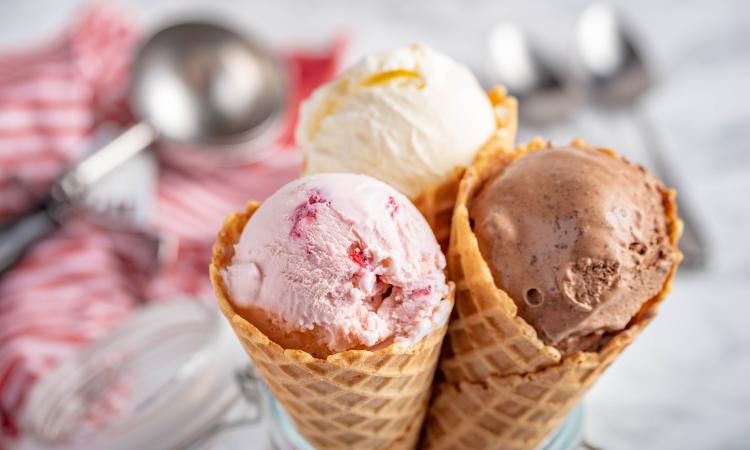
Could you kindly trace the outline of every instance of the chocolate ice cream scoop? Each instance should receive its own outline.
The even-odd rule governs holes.
[[[470,214],[481,252],[490,267],[496,283],[509,294],[518,307],[519,315],[532,325],[546,343],[554,345],[565,352],[596,350],[610,332],[623,329],[646,301],[660,292],[677,256],[668,236],[668,225],[663,204],[664,185],[641,167],[597,149],[569,147],[541,150],[523,156],[488,181],[470,206]]]

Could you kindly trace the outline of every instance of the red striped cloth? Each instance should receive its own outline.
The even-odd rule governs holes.
[[[289,121],[275,151],[260,163],[204,172],[163,164],[160,171],[153,228],[168,237],[175,250],[173,257],[153,278],[144,272],[138,243],[118,240],[112,234],[79,217],[36,246],[0,282],[0,445],[19,433],[17,418],[28,390],[39,377],[86,342],[103,334],[141,303],[183,295],[211,298],[206,273],[212,240],[226,212],[242,208],[249,198],[262,199],[299,173],[299,153],[291,150],[293,125],[299,100],[335,73],[342,45],[340,41],[321,54],[286,53],[292,75]],[[121,11],[99,6],[87,12],[57,43],[31,52],[0,55],[0,222],[21,212],[49,187],[54,178],[86,149],[92,131],[107,121],[125,125],[130,120],[125,101],[129,63],[140,33]]]

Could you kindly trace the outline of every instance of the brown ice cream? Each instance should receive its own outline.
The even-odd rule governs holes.
[[[470,215],[482,254],[489,265],[496,283],[508,293],[517,305],[521,316],[534,327],[545,342],[554,345],[564,352],[597,350],[608,337],[608,333],[623,329],[645,302],[660,292],[676,257],[667,235],[668,229],[662,200],[663,184],[641,167],[596,149],[570,147],[537,151],[522,157],[488,181],[470,206]]]

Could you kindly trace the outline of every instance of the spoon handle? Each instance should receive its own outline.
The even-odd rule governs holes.
[[[704,267],[707,261],[707,253],[703,238],[690,205],[684,198],[677,198],[680,219],[682,219],[684,227],[679,246],[684,256],[682,267],[689,269],[699,269]],[[675,177],[666,160],[656,131],[652,122],[642,109],[636,106],[633,110],[633,117],[639,133],[642,138],[647,151],[653,165],[653,169],[666,185],[675,189],[679,192],[684,192]]]

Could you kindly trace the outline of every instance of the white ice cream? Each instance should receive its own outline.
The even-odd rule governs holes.
[[[327,172],[352,172],[366,174],[387,182],[411,198],[417,197],[427,186],[439,183],[449,176],[456,166],[469,164],[477,151],[497,128],[492,105],[473,74],[464,66],[422,44],[416,44],[382,54],[368,56],[346,71],[336,80],[317,89],[301,108],[300,120],[296,130],[297,143],[301,146],[306,161],[305,172],[309,174]]]

